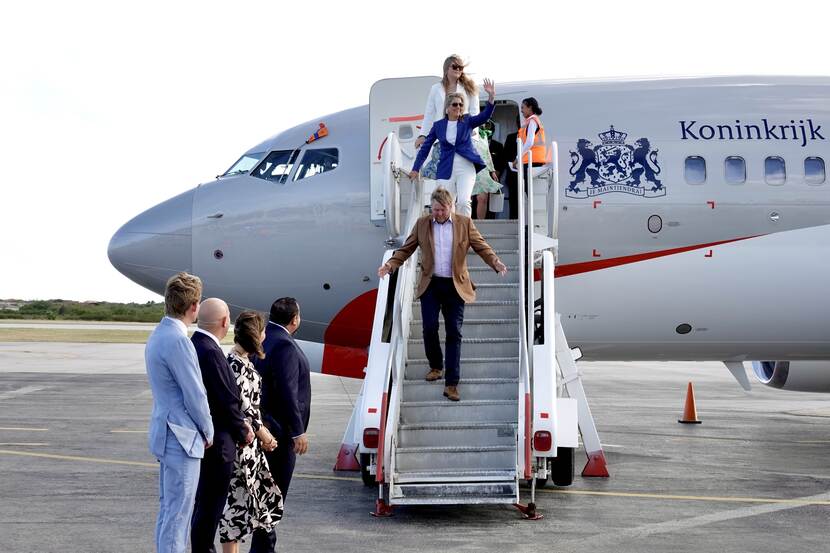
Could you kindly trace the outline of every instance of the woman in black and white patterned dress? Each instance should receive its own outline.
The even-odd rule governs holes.
[[[240,314],[235,323],[234,347],[228,356],[228,361],[235,375],[240,392],[242,410],[254,430],[256,437],[253,442],[238,451],[227,501],[219,530],[223,553],[238,553],[240,541],[259,527],[269,532],[282,519],[283,509],[282,495],[272,476],[264,452],[274,450],[278,443],[262,422],[260,412],[261,377],[249,359],[249,355],[256,355],[260,358],[264,357],[262,346],[265,334],[265,324],[261,315],[253,311],[247,311]]]

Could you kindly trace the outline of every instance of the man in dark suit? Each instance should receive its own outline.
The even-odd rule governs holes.
[[[224,510],[238,447],[252,442],[254,435],[251,427],[242,414],[240,396],[235,377],[220,346],[220,340],[226,336],[229,328],[230,314],[226,302],[211,297],[203,302],[198,321],[199,328],[195,331],[191,339],[196,350],[203,382],[205,386],[215,433],[213,447],[207,449],[202,460],[191,527],[191,544],[193,553],[215,553],[214,543],[216,532]]]
[[[273,476],[285,500],[292,477],[297,455],[304,455],[308,449],[307,429],[309,424],[311,399],[310,372],[307,358],[295,341],[293,337],[301,322],[299,305],[294,298],[287,297],[278,299],[272,304],[263,347],[265,358],[254,362],[262,378],[262,391],[260,409],[264,423],[278,441],[278,447],[266,455]],[[253,534],[250,553],[274,553],[276,544],[276,532],[256,529]]]

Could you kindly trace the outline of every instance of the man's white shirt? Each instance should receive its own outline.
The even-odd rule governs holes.
[[[440,277],[452,277],[452,254],[453,230],[452,217],[449,217],[445,223],[438,223],[434,218],[432,221],[432,229],[433,235],[435,264],[434,275]]]

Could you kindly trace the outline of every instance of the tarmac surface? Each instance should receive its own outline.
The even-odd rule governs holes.
[[[581,363],[585,386],[609,462],[610,479],[577,478],[570,488],[547,488],[538,492],[537,503],[545,520],[525,521],[509,506],[397,508],[392,519],[371,518],[376,493],[364,487],[356,473],[333,473],[332,468],[360,381],[319,375],[312,376],[313,399],[309,454],[299,459],[286,506],[286,515],[278,529],[280,551],[453,551],[776,552],[827,551],[827,530],[830,514],[830,398],[823,395],[783,392],[754,384],[752,393],[744,393],[722,365],[714,363]],[[7,553],[108,552],[150,552],[157,506],[158,468],[146,445],[146,429],[152,401],[144,373],[143,345],[38,343],[0,343],[0,550]],[[678,425],[688,380],[694,381],[700,425]],[[581,449],[577,454],[578,467],[585,463]]]

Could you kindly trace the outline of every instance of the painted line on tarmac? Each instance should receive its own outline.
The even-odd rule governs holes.
[[[49,446],[49,443],[38,443],[34,442],[30,443],[22,442],[0,442],[0,446],[9,446],[16,447],[27,446],[25,447],[34,446]]]
[[[616,492],[581,490],[563,490],[537,489],[538,492],[549,494],[593,496],[641,499],[740,503],[756,503],[760,504],[784,506],[783,508],[793,508],[812,505],[823,506],[830,506],[830,494],[790,499],[782,498],[724,497],[644,493],[634,492]],[[90,457],[61,455],[0,449],[0,454],[61,460],[90,462],[156,468],[159,463],[152,463]],[[295,477],[303,479],[354,482],[360,482],[361,478],[305,473],[295,473]]]
[[[77,461],[94,462],[108,464],[113,464],[134,466],[151,467],[153,468],[158,467],[158,463],[151,463],[132,461],[127,461],[111,459],[106,459],[90,457],[62,455],[42,453],[26,452],[10,450],[0,449],[0,454],[20,456],[43,458],[61,460]]]
[[[26,386],[16,390],[11,390],[6,392],[0,393],[0,400],[10,399],[45,389],[47,387],[37,386]]]
[[[0,454],[28,457],[33,457],[60,460],[90,462],[108,464],[112,464],[156,468],[160,465],[153,463],[90,457],[51,454],[9,450],[0,449]],[[336,476],[330,475],[320,475],[304,473],[295,473],[293,477],[307,479],[339,481],[360,482],[361,478]],[[1,445],[34,445],[32,444],[0,444]]]
[[[35,428],[15,427],[0,427],[0,431],[22,431],[41,432],[45,432],[49,430],[46,428]]]
[[[690,501],[725,502],[740,503],[783,504],[796,506],[815,505],[830,506],[830,500],[803,498],[786,499],[782,498],[727,497],[660,494],[633,492],[610,492],[583,490],[567,490],[537,489],[537,492],[565,495],[586,495],[616,497],[646,499]]]
[[[803,497],[784,503],[748,506],[684,519],[676,519],[658,523],[647,524],[632,528],[616,530],[612,532],[599,534],[582,539],[571,540],[557,544],[557,549],[560,553],[573,552],[583,552],[588,548],[599,550],[611,549],[614,545],[624,540],[641,540],[650,536],[691,529],[712,524],[792,509],[804,506],[830,504],[830,492],[816,495]]]

